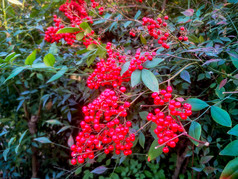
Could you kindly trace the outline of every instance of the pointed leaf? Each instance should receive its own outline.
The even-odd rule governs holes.
[[[189,135],[198,140],[200,139],[201,133],[201,125],[198,123],[194,121],[193,121],[190,126],[189,131]],[[190,139],[197,147],[199,143],[198,142],[191,139]]]
[[[11,3],[17,5],[23,6],[23,4],[18,0],[7,0]]]
[[[211,109],[211,115],[214,121],[223,126],[230,127],[232,126],[232,122],[230,117],[228,113],[224,110],[216,106],[212,106]]]
[[[70,137],[68,139],[67,143],[70,148],[74,143],[74,141],[72,135],[70,135]]]
[[[233,135],[238,137],[238,124],[236,125],[230,130],[228,132],[229,135]]]
[[[84,35],[84,33],[82,32],[80,34],[79,32],[76,36],[76,39],[79,41],[83,39]]]
[[[191,98],[187,100],[186,99],[186,103],[187,103],[191,104],[192,108],[192,111],[199,111],[209,106],[207,103],[199,99],[195,98]]]
[[[47,83],[49,83],[58,79],[64,75],[67,71],[68,70],[67,66],[63,66],[60,70],[47,81]]]
[[[52,66],[53,68],[55,61],[55,59],[54,55],[49,53],[49,54],[46,55],[43,60],[46,66]]]
[[[12,71],[12,72],[4,82],[4,83],[10,79],[16,76],[20,73],[25,69],[27,68],[25,67],[18,67],[16,68]]]
[[[163,61],[163,59],[159,58],[155,58],[151,61],[147,61],[142,65],[146,68],[153,68],[157,66],[157,65]]]
[[[140,39],[142,43],[142,44],[146,45],[147,44],[147,40],[141,35],[140,34]]]
[[[191,17],[189,16],[193,16],[194,12],[194,10],[192,9],[188,9],[186,10],[182,12],[180,12],[186,16]]]
[[[230,56],[231,59],[234,66],[238,69],[238,58],[236,58],[232,56]]]
[[[141,15],[141,11],[139,10],[138,10],[134,18],[135,20],[139,18],[138,17]]]
[[[70,126],[65,126],[61,128],[57,133],[58,134],[70,128]]]
[[[139,116],[140,116],[142,120],[146,120],[147,121],[148,112],[146,111],[141,111],[143,112],[139,112]]]
[[[139,135],[139,143],[144,150],[145,138],[145,137],[143,133],[141,132]]]
[[[21,136],[19,140],[19,144],[20,144],[28,130],[29,129],[25,130],[23,134]]]
[[[227,164],[222,172],[221,177],[220,175],[220,179],[237,179],[238,177],[238,158],[236,158],[232,160]]]
[[[158,148],[159,149],[155,149],[155,147],[159,145],[158,142],[158,141],[156,138],[151,145],[149,150],[148,157],[148,161],[150,161],[156,158],[160,155],[162,154],[163,150],[163,146]]]
[[[38,51],[34,50],[26,59],[25,61],[25,65],[32,65],[36,58],[36,52]]]
[[[42,143],[53,143],[46,137],[38,137],[40,138],[35,138],[34,140],[39,142]]]
[[[139,83],[141,82],[141,70],[135,70],[131,75],[131,86],[134,87]]]
[[[151,71],[144,69],[142,71],[142,75],[141,73],[143,83],[152,91],[155,92],[159,92],[159,86],[158,81],[155,76]]]
[[[181,78],[189,83],[191,83],[190,76],[189,72],[187,70],[183,70],[180,74],[180,76]]]
[[[238,147],[238,140],[237,140],[230,142],[220,153],[220,155],[234,156],[238,156],[238,149],[237,151]]]
[[[53,125],[62,125],[62,123],[60,121],[56,120],[48,120],[45,122]]]
[[[10,150],[10,148],[8,148],[4,150],[3,155],[5,161],[7,161],[7,156]]]
[[[108,168],[104,166],[100,166],[91,171],[91,173],[97,174],[101,174],[105,172]]]
[[[129,60],[128,62],[124,63],[121,69],[120,75],[122,76],[128,69],[130,65],[130,64]]]
[[[60,29],[58,30],[56,34],[65,33],[72,33],[80,31],[80,29],[79,28],[71,27],[64,27],[66,28]]]

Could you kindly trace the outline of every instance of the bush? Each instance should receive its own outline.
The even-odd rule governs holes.
[[[94,178],[192,178],[196,177],[223,178],[236,178],[237,164],[237,124],[237,85],[238,81],[237,26],[237,2],[230,0],[226,3],[197,1],[196,3],[188,1],[188,5],[181,1],[159,2],[150,0],[146,1],[93,1],[75,0],[67,1],[55,0],[51,3],[47,1],[5,1],[1,5],[2,28],[0,34],[2,40],[0,56],[0,90],[1,94],[0,103],[0,141],[1,155],[0,170],[3,178],[67,178],[71,177]]]

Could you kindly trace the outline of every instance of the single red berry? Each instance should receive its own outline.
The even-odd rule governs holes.
[[[164,19],[167,20],[170,18],[168,16],[164,16]]]
[[[183,31],[186,29],[184,27],[180,27],[180,30]]]
[[[76,165],[77,164],[77,160],[76,159],[72,159],[71,162],[72,165]]]
[[[168,147],[164,147],[163,150],[164,153],[168,153],[169,152],[169,148]]]

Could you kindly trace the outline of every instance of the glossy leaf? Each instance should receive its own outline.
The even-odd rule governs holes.
[[[10,150],[10,148],[8,148],[4,150],[3,153],[4,160],[7,161],[7,156]]]
[[[68,139],[67,143],[70,148],[74,143],[74,140],[71,134],[70,137]]]
[[[194,121],[193,121],[190,126],[189,131],[189,135],[198,140],[200,139],[201,133],[201,125],[198,123]],[[198,142],[191,139],[190,139],[197,147],[199,143]]]
[[[234,159],[229,162],[228,163],[225,167],[221,174],[220,179],[237,179],[238,177],[238,157]]]
[[[147,61],[142,65],[146,68],[153,68],[157,66],[157,65],[163,61],[163,59],[159,58],[155,58],[151,61]]]
[[[220,155],[234,156],[238,156],[238,140],[237,140],[230,142],[220,153]]]
[[[48,120],[45,122],[53,125],[62,125],[62,123],[60,121],[56,120]]]
[[[4,83],[10,79],[16,76],[20,73],[25,69],[27,68],[25,67],[18,67],[16,68],[12,71],[12,72],[4,82]]]
[[[65,126],[61,128],[57,133],[58,134],[70,128],[70,126]]]
[[[232,56],[230,56],[231,59],[234,66],[238,69],[238,59]]]
[[[23,6],[23,4],[18,0],[8,0],[8,2],[9,2],[16,5]]]
[[[138,17],[141,15],[141,11],[139,10],[138,10],[134,18],[135,20],[139,18]]]
[[[131,86],[134,87],[139,83],[141,82],[141,70],[135,70],[131,75]]]
[[[238,124],[236,125],[232,128],[232,129],[228,131],[228,134],[233,135],[238,137]]]
[[[147,44],[147,40],[141,35],[140,34],[140,39],[142,44],[146,45]]]
[[[187,100],[186,99],[186,103],[187,103],[191,104],[192,108],[192,111],[199,111],[209,106],[207,103],[197,98],[191,98]]]
[[[230,127],[232,126],[232,122],[230,117],[228,113],[224,110],[216,106],[212,106],[211,109],[211,115],[214,121],[223,126]]]
[[[140,118],[147,121],[148,112],[146,111],[141,111],[143,112],[139,112],[139,116],[142,117]]]
[[[158,141],[156,138],[151,145],[148,153],[148,161],[150,161],[156,158],[160,155],[162,154],[163,150],[163,146],[157,149],[154,148],[157,146],[158,146]]]
[[[38,51],[34,50],[26,59],[25,61],[25,65],[32,65],[36,58],[36,52]]]
[[[40,138],[35,138],[34,140],[41,143],[53,143],[46,137],[38,137]]]
[[[65,66],[63,66],[60,70],[47,81],[47,83],[49,83],[58,79],[61,77],[67,72],[68,68]]]
[[[91,173],[97,174],[101,174],[105,172],[108,168],[104,166],[100,166],[91,171]]]
[[[23,134],[21,136],[19,140],[19,144],[20,144],[28,130],[25,130]]]
[[[130,64],[129,60],[128,62],[124,63],[121,69],[120,75],[122,76],[128,69],[130,65]]]
[[[139,135],[139,143],[144,150],[145,138],[145,137],[143,133],[141,132]]]
[[[55,62],[55,58],[54,55],[49,53],[50,54],[45,55],[44,59],[43,60],[46,66],[52,66],[53,67]]]
[[[182,12],[180,12],[186,16],[191,17],[189,16],[193,16],[194,12],[194,10],[192,9],[188,9],[186,10]]]
[[[181,78],[189,83],[191,83],[190,76],[189,72],[187,70],[183,70],[180,74],[180,76]]]
[[[72,33],[80,31],[80,29],[79,28],[71,27],[66,27],[62,29],[59,29],[56,34],[67,33]]]
[[[76,39],[79,41],[83,39],[84,35],[84,33],[82,32],[80,34],[79,32],[76,36]]]
[[[144,69],[142,71],[142,80],[143,82],[150,90],[154,92],[158,92],[159,90],[159,86],[158,81],[154,74],[151,71]]]

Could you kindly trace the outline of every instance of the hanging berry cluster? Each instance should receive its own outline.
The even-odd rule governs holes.
[[[152,93],[152,98],[154,98],[154,104],[160,106],[168,105],[168,111],[164,112],[159,108],[154,109],[155,115],[149,113],[146,120],[154,122],[157,126],[155,130],[154,131],[158,138],[158,144],[161,145],[165,144],[163,148],[163,153],[167,153],[169,152],[169,148],[168,147],[174,148],[179,140],[177,133],[180,132],[185,132],[182,130],[184,130],[180,121],[180,119],[185,120],[192,114],[191,108],[191,104],[185,103],[183,105],[179,102],[174,100],[171,100],[172,96],[172,91],[173,91],[171,86],[167,86],[167,90],[162,90],[158,93],[155,93],[157,92]]]
[[[100,96],[91,103],[83,107],[82,110],[85,116],[83,121],[81,121],[80,125],[82,130],[76,138],[76,145],[72,145],[71,148],[72,151],[71,156],[74,158],[70,161],[74,165],[78,163],[84,163],[86,158],[93,159],[96,154],[94,153],[104,149],[104,153],[107,154],[114,152],[119,155],[122,151],[124,155],[129,155],[132,153],[131,148],[135,139],[135,134],[129,134],[129,129],[132,125],[131,122],[126,120],[127,112],[126,110],[130,107],[130,103],[126,101],[123,102],[115,91],[107,89],[99,95]]]

